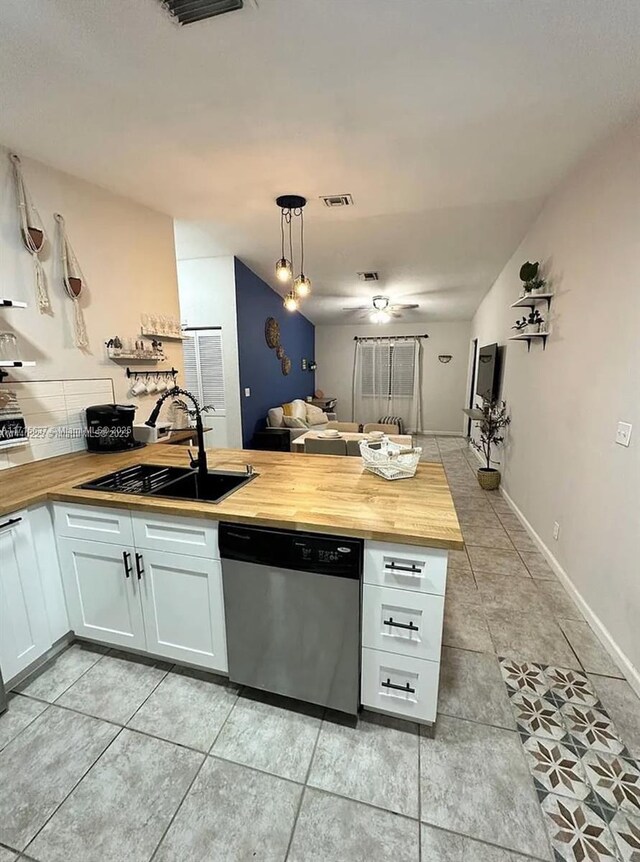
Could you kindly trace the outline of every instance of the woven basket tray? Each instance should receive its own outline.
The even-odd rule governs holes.
[[[393,442],[383,439],[380,448],[371,448],[371,442],[363,439],[359,445],[361,455],[364,463],[365,469],[388,480],[392,480],[411,477],[415,475],[422,450],[418,447],[409,449]]]

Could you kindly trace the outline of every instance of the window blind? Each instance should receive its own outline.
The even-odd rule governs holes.
[[[210,406],[214,408],[216,416],[226,416],[222,335],[222,329],[192,331],[192,337],[183,340],[183,352],[185,388],[194,393],[198,399],[201,407]]]
[[[360,368],[361,380],[361,394],[365,397],[378,397],[386,395],[390,397],[413,397],[415,366],[414,356],[415,346],[413,342],[375,342],[360,344],[362,360]]]

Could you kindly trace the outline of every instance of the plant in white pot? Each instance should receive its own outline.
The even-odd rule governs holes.
[[[539,262],[531,262],[527,261],[521,266],[519,274],[520,278],[523,283],[522,288],[523,295],[527,295],[531,293],[538,293],[543,292],[546,286],[546,280],[539,276]]]
[[[491,464],[499,463],[491,459],[493,447],[501,444],[504,440],[504,431],[512,419],[507,415],[506,402],[498,400],[485,400],[479,407],[482,413],[482,417],[479,421],[480,440],[479,448],[487,465],[478,469],[477,476],[480,486],[485,490],[494,490],[499,487],[501,479],[501,472]]]

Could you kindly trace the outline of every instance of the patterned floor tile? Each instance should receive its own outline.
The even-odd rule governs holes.
[[[613,819],[610,824],[610,829],[613,835],[619,850],[623,862],[640,862],[640,819],[629,815],[624,812],[620,811]]]
[[[526,693],[520,692],[513,695],[510,700],[519,729],[532,736],[560,741],[567,736],[567,730],[557,707],[544,698]]]
[[[515,692],[522,692],[541,696],[547,693],[549,686],[541,665],[529,662],[521,662],[508,658],[500,658],[500,665],[501,673],[509,691],[510,696]]]
[[[606,823],[598,814],[582,802],[553,795],[549,795],[542,804],[551,843],[559,858],[568,862],[604,862],[618,859],[615,843]]]
[[[607,753],[618,754],[623,751],[624,746],[611,720],[604,711],[595,707],[584,707],[569,703],[560,708],[568,730],[577,742],[586,748]]]
[[[595,706],[598,701],[598,697],[592,685],[585,674],[577,670],[547,666],[544,672],[551,690],[564,701],[584,706]]]
[[[589,796],[590,791],[585,770],[579,756],[563,744],[550,740],[531,737],[523,743],[527,759],[532,775],[548,792],[577,799],[584,800]]]
[[[581,758],[589,780],[595,791],[607,805],[615,809],[619,808],[640,817],[640,773],[632,761],[619,756],[596,751],[588,751]]]

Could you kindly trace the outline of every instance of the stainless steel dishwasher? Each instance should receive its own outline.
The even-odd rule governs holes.
[[[363,542],[355,539],[221,523],[219,529],[219,547],[222,564],[229,672],[230,679],[238,683],[356,715],[359,704],[361,582]]]

